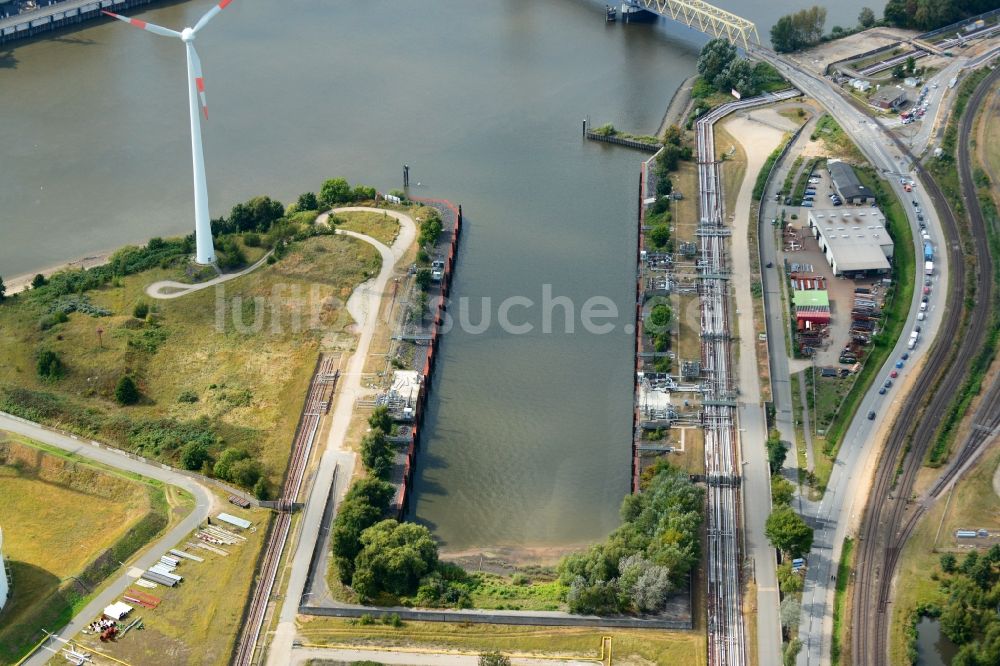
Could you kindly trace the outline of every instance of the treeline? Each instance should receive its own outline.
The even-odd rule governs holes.
[[[560,580],[568,586],[567,601],[571,612],[587,614],[618,614],[624,612],[655,612],[663,609],[670,594],[685,583],[700,557],[699,533],[703,518],[704,491],[692,483],[687,474],[663,461],[647,471],[641,482],[641,492],[624,498],[621,510],[623,524],[604,541],[581,553],[568,556],[559,564]]]
[[[783,82],[782,76],[769,64],[764,62],[753,63],[749,59],[739,57],[736,47],[725,39],[719,38],[710,41],[702,48],[697,64],[697,69],[703,86],[709,86],[720,92],[727,93],[734,89],[744,97],[756,95],[769,88],[773,84]],[[698,96],[697,91],[693,90],[692,95]]]
[[[941,632],[960,648],[951,662],[952,666],[993,666],[1000,663],[1000,615],[997,610],[1000,606],[1000,545],[993,545],[986,553],[970,552],[959,562],[954,554],[946,553],[940,557],[940,586],[947,599],[942,605],[927,605],[918,609],[918,614],[939,617]],[[911,643],[909,651],[911,662],[916,663],[915,631],[911,630]]]
[[[771,28],[770,35],[773,48],[779,52],[791,52],[817,45],[822,42],[841,38],[880,24],[872,8],[861,8],[855,27],[834,26],[828,35],[822,34],[828,11],[819,5],[781,17]],[[882,24],[894,27],[930,31],[997,8],[996,0],[889,0],[884,8]]]
[[[943,27],[970,17],[998,8],[997,0],[888,0],[884,10],[885,22],[894,27],[907,28],[928,31]]]

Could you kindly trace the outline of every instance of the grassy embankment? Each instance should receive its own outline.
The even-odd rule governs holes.
[[[853,566],[853,553],[854,541],[850,538],[846,538],[843,543],[840,560],[838,565],[833,612],[833,625],[831,643],[831,666],[837,666],[840,662],[849,632],[844,624],[844,615],[847,608],[847,591]]]
[[[363,211],[337,213],[336,217],[339,221],[334,225],[339,229],[354,231],[370,236],[388,246],[392,244],[399,232],[399,222],[388,214]]]
[[[79,635],[77,639],[90,651],[99,652],[130,664],[146,664],[162,662],[163,655],[170,655],[171,663],[194,663],[219,666],[225,666],[229,663],[241,624],[244,606],[250,595],[258,558],[266,534],[270,512],[260,509],[246,510],[227,505],[226,512],[253,522],[253,526],[247,531],[226,527],[247,537],[247,541],[239,545],[218,546],[230,554],[225,556],[195,548],[184,548],[185,541],[195,541],[193,534],[175,546],[203,558],[204,562],[183,560],[177,571],[185,579],[175,588],[160,587],[154,590],[139,590],[163,600],[154,611],[137,606],[132,617],[142,617],[144,628],[112,643],[101,643],[96,636]]]
[[[613,663],[670,666],[681,664],[696,666],[707,663],[706,647],[703,633],[673,631],[535,627],[415,622],[406,622],[400,627],[329,618],[301,618],[299,628],[304,643],[310,645],[343,645],[388,648],[410,647],[424,650],[461,651],[475,655],[484,651],[496,650],[521,655],[529,654],[542,656],[569,655],[595,660],[600,658],[602,637],[611,636]]]
[[[944,464],[948,459],[958,424],[981,389],[984,377],[995,357],[1000,336],[1000,218],[990,178],[980,164],[988,164],[990,145],[996,141],[987,141],[986,147],[975,146],[971,154],[974,164],[974,178],[977,189],[977,197],[986,222],[987,240],[993,259],[993,280],[994,286],[987,334],[982,347],[971,362],[968,376],[954,397],[947,415],[940,425],[934,443],[928,452],[927,465],[934,467]],[[958,126],[961,121],[969,98],[990,70],[982,69],[971,74],[963,82],[957,95],[953,114],[946,129],[942,146],[944,153],[930,161],[929,168],[934,174],[959,221],[960,234],[967,266],[965,281],[965,316],[967,317],[976,300],[975,273],[982,269],[976,262],[973,244],[982,240],[972,238],[955,162],[955,153]],[[988,112],[997,126],[996,114]],[[981,114],[977,122],[988,122]]]
[[[986,527],[995,530],[1000,509],[1000,500],[994,490],[992,482],[994,474],[1000,464],[1000,447],[994,442],[978,462],[955,487],[950,497],[944,496],[931,507],[921,519],[903,550],[898,565],[897,578],[907,584],[897,586],[891,607],[893,615],[890,631],[890,664],[908,664],[918,608],[929,605],[943,606],[948,593],[939,585],[940,554],[953,551],[960,560],[969,549],[958,546],[953,536],[957,529]]]
[[[355,286],[379,271],[380,257],[372,246],[350,237],[326,235],[295,242],[282,259],[215,289],[209,289],[174,300],[152,301],[143,292],[152,281],[182,277],[183,269],[170,265],[120,277],[82,294],[50,299],[42,288],[0,303],[0,409],[101,440],[150,458],[180,466],[184,444],[196,438],[204,441],[212,459],[227,447],[242,449],[261,462],[273,488],[281,480],[305,391],[321,345],[350,348],[354,338],[345,330],[352,320],[342,305]],[[136,378],[142,397],[138,404],[121,408],[113,398],[116,382],[127,373]],[[55,351],[65,368],[61,380],[43,379],[35,371],[39,350]],[[81,305],[61,322],[51,317],[69,299]],[[143,301],[154,311],[147,319],[135,319],[133,308]],[[110,314],[95,318],[78,310],[100,308]],[[201,469],[211,473],[211,460]]]
[[[10,568],[12,597],[0,614],[0,662],[13,662],[42,638],[42,628],[52,630],[65,625],[108,578],[162,530],[190,509],[190,498],[181,491],[166,488],[158,482],[113,470],[17,436],[0,433],[0,524],[4,529],[4,556]]]

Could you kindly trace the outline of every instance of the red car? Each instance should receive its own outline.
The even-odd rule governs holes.
[[[893,378],[897,378],[898,376],[898,371],[894,370],[892,370],[890,374],[890,377]]]
[[[925,286],[923,289],[923,294],[927,295],[929,294],[931,290],[929,286]]]

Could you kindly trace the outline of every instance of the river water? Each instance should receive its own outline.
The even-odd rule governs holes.
[[[412,514],[431,526],[449,549],[574,545],[600,538],[617,525],[617,507],[629,484],[632,340],[623,327],[631,307],[638,153],[580,141],[581,118],[636,131],[654,132],[679,81],[692,73],[702,36],[665,21],[653,26],[603,24],[603,4],[579,0],[524,0],[348,3],[292,0],[234,3],[199,36],[198,47],[206,77],[211,120],[203,128],[212,215],[224,214],[233,203],[264,192],[287,202],[333,175],[387,189],[400,186],[402,162],[409,162],[416,193],[462,202],[469,217],[452,298],[492,299],[494,312],[503,299],[517,295],[541,302],[543,285],[574,302],[576,332],[567,333],[558,308],[554,333],[452,332],[443,345],[426,427],[432,435],[421,451]],[[180,44],[111,21],[0,53],[0,274],[10,277],[149,237],[189,232],[192,215],[184,55]],[[607,296],[623,314],[612,334],[581,332],[579,311],[587,297]],[[213,3],[200,0],[144,11],[141,18],[172,27],[190,25]],[[751,9],[729,0],[721,4],[767,26],[797,2],[781,0]],[[510,319],[540,323],[541,310],[520,309]],[[862,2],[840,4],[851,25]]]

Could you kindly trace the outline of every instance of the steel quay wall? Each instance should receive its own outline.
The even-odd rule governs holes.
[[[454,217],[454,224],[452,229],[448,252],[441,281],[440,296],[435,307],[435,316],[428,348],[421,374],[421,381],[414,414],[414,420],[406,450],[402,483],[396,497],[396,515],[401,520],[408,507],[417,450],[420,443],[420,435],[426,410],[429,393],[432,387],[436,356],[440,345],[443,317],[453,278],[463,223],[462,207],[447,200],[410,197],[413,201],[434,207]]]

